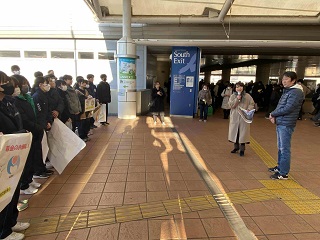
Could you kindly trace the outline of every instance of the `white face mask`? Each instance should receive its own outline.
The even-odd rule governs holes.
[[[64,85],[62,86],[61,87],[62,92],[63,91],[67,91],[67,87],[68,86]]]
[[[13,71],[13,74],[16,75],[20,75],[20,71]]]
[[[230,87],[227,87],[227,89],[230,89]]]
[[[49,84],[44,86],[43,87],[43,88],[47,93],[50,89],[50,85]]]
[[[207,91],[207,88],[203,88],[204,91]]]
[[[86,86],[87,89],[90,87],[88,83]]]
[[[12,96],[19,96],[21,92],[21,91],[19,87],[16,87],[14,90],[14,94],[13,92]]]

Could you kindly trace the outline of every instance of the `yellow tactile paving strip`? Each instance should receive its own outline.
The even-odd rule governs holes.
[[[266,188],[270,193],[280,199],[290,208],[297,214],[315,214],[320,213],[320,198],[303,187],[296,182],[290,174],[289,177],[291,179],[285,180],[259,180]],[[277,165],[277,162],[273,159],[271,155],[269,154],[251,137],[251,142],[250,146],[255,152],[263,161],[267,167],[273,167]]]
[[[26,236],[39,235],[85,228],[87,228],[110,224],[119,223],[165,216],[182,213],[186,213],[216,208],[218,208],[217,200],[220,205],[219,198],[229,204],[243,204],[270,200],[273,199],[280,199],[297,214],[313,214],[320,213],[320,198],[300,185],[290,177],[290,179],[281,181],[273,180],[259,180],[266,187],[264,188],[232,192],[226,194],[214,195],[210,195],[169,200],[132,205],[107,208],[103,209],[87,211],[82,211],[78,213],[73,213],[44,217],[34,218],[30,220],[31,226],[25,233]],[[276,161],[251,137],[251,147],[264,162],[268,167],[272,167],[276,165]]]

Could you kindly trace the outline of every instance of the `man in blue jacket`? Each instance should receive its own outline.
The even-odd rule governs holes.
[[[278,166],[268,169],[269,171],[275,173],[270,177],[273,179],[277,179],[284,180],[288,179],[288,174],[290,170],[291,152],[291,138],[295,128],[301,106],[304,99],[304,96],[302,88],[297,82],[297,76],[295,72],[284,72],[282,79],[282,83],[284,87],[283,93],[275,110],[271,112],[269,118],[271,122],[276,124],[277,139],[278,147]]]

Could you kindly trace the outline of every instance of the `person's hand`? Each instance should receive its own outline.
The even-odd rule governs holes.
[[[52,113],[53,117],[56,118],[59,116],[59,112],[55,110],[53,110]]]
[[[94,98],[90,95],[89,94],[87,98],[89,99]]]
[[[3,136],[4,135],[1,131],[0,134],[0,136]]]
[[[47,123],[47,129],[50,129],[51,128],[51,124],[49,123]]]
[[[269,121],[270,119],[271,123],[275,124],[275,118],[271,116],[271,113],[269,116]]]
[[[242,96],[241,95],[237,95],[237,99],[240,100],[241,100]]]
[[[66,121],[68,122],[72,122],[72,119],[70,118]]]

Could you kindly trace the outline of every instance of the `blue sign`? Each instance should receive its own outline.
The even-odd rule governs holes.
[[[171,77],[170,109],[170,115],[174,115],[187,116],[193,117],[197,110],[197,99],[198,91],[200,55],[200,49],[196,47],[173,47],[172,52]]]

